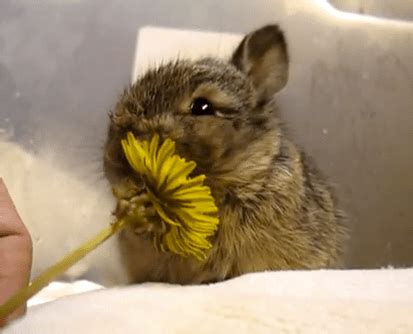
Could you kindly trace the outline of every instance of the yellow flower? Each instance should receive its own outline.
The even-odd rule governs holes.
[[[212,247],[208,238],[214,234],[219,223],[217,215],[218,210],[215,204],[209,187],[204,185],[205,175],[199,175],[195,177],[189,176],[196,166],[194,161],[189,162],[175,154],[175,143],[168,138],[159,146],[159,135],[154,135],[150,142],[146,141],[138,142],[133,134],[129,132],[126,139],[122,140],[122,146],[126,157],[131,167],[145,179],[148,196],[160,218],[167,227],[166,232],[160,235],[156,234],[154,238],[155,245],[163,251],[168,251],[186,257],[192,255],[199,259],[205,258],[205,251]]]

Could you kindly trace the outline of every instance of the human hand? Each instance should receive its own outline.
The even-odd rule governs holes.
[[[32,241],[29,232],[19,216],[2,179],[0,177],[0,305],[4,303],[20,289],[26,286],[29,281],[32,262]],[[24,314],[27,306],[23,306],[12,313],[5,319],[0,319],[0,328],[9,321]]]

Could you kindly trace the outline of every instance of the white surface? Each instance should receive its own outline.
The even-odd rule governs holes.
[[[13,324],[5,330],[3,334],[96,333],[104,334],[129,333],[226,333],[230,332],[243,333],[407,333],[413,333],[413,269],[400,270],[350,271],[281,272],[252,274],[222,283],[208,286],[190,286],[184,287],[156,284],[147,284],[119,289],[109,289],[63,298],[51,303],[32,308],[24,319]]]
[[[214,56],[212,57],[228,58],[242,39],[243,35],[218,32],[193,31],[148,26],[140,29],[138,33],[137,46],[135,53],[135,59],[132,80],[134,82],[141,75],[149,69],[172,60],[183,58],[194,60],[203,57]]]
[[[95,283],[84,280],[81,280],[70,283],[66,282],[53,282],[51,283],[28,301],[27,306],[31,307],[56,300],[65,296],[73,295],[92,291],[102,289],[103,287]]]
[[[75,176],[68,171],[59,168],[59,162],[46,151],[35,155],[31,154],[15,144],[4,140],[0,140],[0,155],[2,162],[0,166],[0,175],[4,180],[20,215],[28,228],[32,237],[34,248],[34,254],[32,274],[33,277],[88,239],[92,237],[109,223],[113,204],[110,192],[103,183],[90,183]],[[81,277],[87,277],[106,285],[120,283],[126,279],[118,255],[116,243],[116,238],[112,238],[64,274],[66,279],[77,279]]]

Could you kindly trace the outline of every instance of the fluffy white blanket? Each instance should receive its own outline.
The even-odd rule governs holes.
[[[381,270],[344,271],[279,272],[252,274],[222,283],[206,286],[192,286],[186,287],[158,284],[147,284],[122,288],[103,289],[61,298],[55,301],[31,307],[26,317],[7,328],[3,334],[96,333],[124,334],[131,333],[229,333],[234,331],[238,333],[413,333],[413,269],[385,269]]]

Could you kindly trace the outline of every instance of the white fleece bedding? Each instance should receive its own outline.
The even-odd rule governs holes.
[[[226,333],[234,331],[238,333],[413,333],[413,269],[384,269],[380,270],[363,270],[295,272],[272,272],[247,275],[233,280],[213,285],[184,287],[160,284],[149,284],[120,288],[103,289],[62,298],[50,303],[31,307],[26,317],[7,328],[3,334],[96,333],[124,334],[131,333]]]

